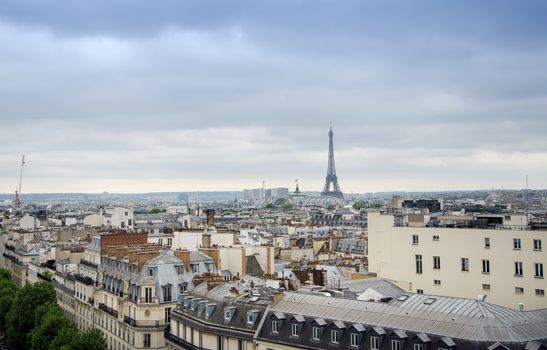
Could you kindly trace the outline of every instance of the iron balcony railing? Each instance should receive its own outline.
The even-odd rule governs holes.
[[[203,348],[194,345],[172,334],[171,334],[169,330],[165,330],[165,339],[179,346],[184,349],[191,350],[202,350]]]
[[[115,310],[109,307],[102,303],[99,303],[99,309],[110,314],[111,315],[117,318],[118,316],[118,311]]]

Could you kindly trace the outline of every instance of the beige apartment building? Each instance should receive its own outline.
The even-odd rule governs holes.
[[[511,224],[489,225],[496,228],[469,228],[473,217],[450,217],[452,227],[432,227],[423,220],[403,218],[397,215],[368,212],[369,271],[376,273],[381,277],[396,281],[398,285],[412,292],[468,298],[479,298],[491,303],[515,309],[523,309],[527,310],[547,308],[545,269],[547,265],[547,230],[531,230],[527,225],[515,225],[523,222],[520,216],[505,215],[503,222]],[[460,219],[465,221],[465,225],[457,224]]]

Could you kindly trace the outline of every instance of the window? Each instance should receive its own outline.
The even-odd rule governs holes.
[[[439,280],[435,279],[434,281],[434,285],[441,285],[441,280]]]
[[[545,296],[545,292],[544,289],[535,289],[535,295],[538,296]]]
[[[148,268],[148,275],[150,276],[154,276],[154,271],[151,267],[149,270]]]
[[[486,249],[490,248],[490,239],[489,237],[485,237],[484,240],[484,244],[485,248],[488,248]]]
[[[424,293],[423,289],[418,289],[416,290],[417,294],[423,294]]]
[[[164,302],[168,302],[172,301],[171,285],[167,285],[162,287],[163,293]]]
[[[433,256],[433,269],[440,269],[440,257],[438,256]]]
[[[279,333],[279,322],[278,320],[274,320],[273,322],[272,320],[272,330],[271,328],[272,333],[276,334]]]
[[[542,249],[542,241],[539,239],[534,239],[533,242],[533,249],[537,251],[541,251]]]
[[[187,292],[188,285],[187,283],[183,283],[181,284],[180,285],[180,293],[183,293]]]
[[[375,336],[371,336],[370,339],[370,349],[373,350],[379,350],[379,338]]]
[[[424,346],[423,348],[423,344],[414,344],[413,349],[416,350],[423,350]]]
[[[416,263],[416,272],[417,274],[421,274],[423,269],[422,266],[422,255],[415,255]]]
[[[320,340],[321,330],[319,327],[313,327],[312,332],[312,339],[316,341],[318,341]]]
[[[534,276],[536,278],[542,278],[544,277],[543,270],[543,264],[541,263],[535,263],[534,266],[535,273]]]
[[[482,273],[484,273],[486,274],[490,273],[490,264],[488,259],[483,259],[482,262]]]
[[[439,241],[439,236],[437,235],[433,235],[433,241]]]
[[[184,274],[184,266],[180,265],[179,265],[175,267],[178,275]]]
[[[332,344],[339,344],[340,334],[341,333],[337,330],[331,330],[331,339],[330,339]]]
[[[515,276],[517,276],[522,277],[523,273],[523,267],[522,262],[518,261],[516,261],[514,262],[515,272]]]
[[[152,301],[152,288],[145,288],[145,303],[151,303]]]
[[[172,238],[167,238],[167,245],[171,246],[172,244]]]
[[[515,287],[515,293],[518,294],[523,294],[524,292],[524,288],[520,287]]]
[[[299,335],[299,324],[295,323],[294,322],[291,326],[291,335],[294,337],[298,337]]]
[[[434,303],[437,299],[432,297],[427,298],[429,299],[425,299],[427,300],[422,303],[425,305],[430,305]]]
[[[398,340],[392,340],[391,345],[391,350],[400,350],[400,341]]]
[[[166,323],[170,322],[170,316],[171,308],[166,308],[165,311],[165,321]]]
[[[412,244],[415,245],[419,244],[419,240],[418,235],[412,235]]]
[[[152,347],[151,346],[151,334],[147,333],[145,334],[144,335],[144,342],[143,346],[146,348]]]
[[[231,316],[231,314],[229,310],[225,310],[224,312],[224,316],[225,320],[230,320]]]
[[[192,268],[193,268],[193,272],[194,274],[198,274],[199,272],[199,265],[195,264],[197,265],[193,265]]]
[[[350,346],[354,347],[358,347],[359,345],[359,334],[357,333],[350,333]]]
[[[461,258],[461,271],[469,271],[469,259],[467,258]]]
[[[518,250],[522,249],[521,248],[521,239],[519,238],[514,238],[513,241],[513,249]]]
[[[482,289],[486,291],[490,291],[491,286],[489,285],[491,284],[482,284]]]

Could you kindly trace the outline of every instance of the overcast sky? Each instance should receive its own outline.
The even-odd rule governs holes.
[[[267,187],[292,187],[298,178],[301,190],[320,191],[326,174],[329,125],[333,124],[337,173],[342,191],[359,193],[392,190],[432,190],[524,188],[527,173],[531,188],[547,188],[547,1],[382,1],[286,0],[257,1],[105,0],[84,1],[3,0],[0,4],[0,192],[9,193],[17,187],[21,154],[27,155],[22,192],[136,192],[202,190],[235,190],[258,187],[264,179]]]

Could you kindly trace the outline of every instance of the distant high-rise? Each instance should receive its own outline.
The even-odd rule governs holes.
[[[328,167],[327,174],[325,183],[323,191],[320,196],[331,196],[343,199],[343,194],[339,186],[335,168],[334,154],[333,137],[332,127],[329,132],[329,144]]]

